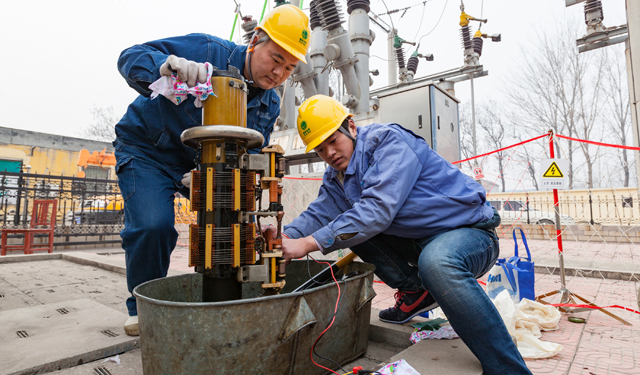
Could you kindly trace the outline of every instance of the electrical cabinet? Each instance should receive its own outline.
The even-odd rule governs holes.
[[[387,90],[376,93],[379,101],[378,113],[374,121],[380,123],[397,123],[424,138],[434,151],[450,162],[461,160],[458,109],[459,101],[455,98],[432,83],[416,84],[395,89]]]

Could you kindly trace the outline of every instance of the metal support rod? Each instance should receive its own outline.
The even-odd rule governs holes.
[[[628,34],[625,51],[627,62],[627,66],[629,94],[632,123],[632,129],[634,144],[635,147],[640,147],[640,109],[638,105],[640,101],[640,2],[632,0],[627,0],[626,3]],[[640,195],[640,153],[636,152],[634,156],[636,167],[636,172],[638,183],[638,191]]]
[[[557,189],[553,189],[554,203],[556,233],[557,237],[558,252],[559,256],[559,262],[561,281],[561,287],[560,291],[562,292],[561,303],[567,303],[570,299],[570,293],[566,287],[566,279],[564,263],[562,237],[560,224],[559,203],[558,193]],[[550,158],[553,159],[555,158],[553,133],[550,133],[549,138]]]
[[[470,81],[471,87],[471,108],[472,125],[473,147],[473,154],[474,156],[478,155],[477,148],[476,132],[475,113],[474,93],[473,74],[469,74]],[[477,157],[474,161],[475,166],[478,166],[478,160]]]

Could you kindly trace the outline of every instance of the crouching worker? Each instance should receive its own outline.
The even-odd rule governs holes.
[[[349,248],[363,260],[376,266],[375,274],[390,287],[397,289],[395,306],[380,312],[382,322],[403,323],[439,305],[457,333],[480,361],[485,374],[530,374],[498,312],[476,280],[491,269],[499,254],[498,239],[494,230],[501,220],[487,201],[483,188],[433,151],[423,139],[397,124],[373,124],[357,128],[346,108],[332,98],[316,94],[299,107],[298,130],[308,152],[314,149],[328,165],[318,196],[300,216],[284,228],[283,253],[287,260],[300,258],[317,249],[326,254],[338,249]]]

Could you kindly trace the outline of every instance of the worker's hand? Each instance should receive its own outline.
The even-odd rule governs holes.
[[[184,186],[190,188],[191,184],[191,171],[188,172],[184,174],[182,179],[181,182]]]
[[[287,262],[291,261],[293,259],[297,259],[301,258],[305,256],[311,252],[319,250],[317,244],[312,236],[308,236],[300,239],[292,239],[282,238],[282,246],[283,256]]]
[[[205,83],[207,79],[207,69],[204,63],[199,63],[182,58],[174,55],[170,55],[160,68],[160,72],[161,76],[171,76],[173,72],[177,72],[179,80],[186,83],[190,87],[196,86],[197,83]]]

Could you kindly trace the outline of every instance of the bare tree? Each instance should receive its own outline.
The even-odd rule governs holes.
[[[546,132],[551,128],[555,132],[572,137],[577,135],[586,139],[594,140],[599,137],[598,118],[601,108],[599,101],[601,93],[600,84],[602,76],[602,64],[594,63],[593,54],[579,54],[575,41],[580,34],[584,26],[574,22],[559,21],[557,29],[545,30],[539,35],[535,48],[522,52],[522,61],[518,62],[519,69],[509,82],[507,90],[511,103],[517,110],[519,122],[523,128],[539,134]],[[587,144],[579,144],[588,170],[587,184],[592,188],[593,182],[593,165],[598,154],[593,154]],[[569,180],[569,187],[574,188],[574,152],[576,148],[573,141],[568,140],[568,151],[564,156],[570,161]],[[562,156],[559,145],[556,145],[556,156]]]
[[[99,107],[95,106],[90,109],[90,111],[93,117],[93,121],[87,128],[83,129],[82,134],[85,138],[99,141],[110,142],[115,139],[115,126],[121,117],[115,115],[113,107]]]
[[[484,132],[484,138],[488,145],[493,151],[504,147],[505,131],[505,125],[500,113],[499,105],[493,100],[489,100],[488,102],[477,105],[476,118],[479,126]],[[492,155],[495,155],[497,160],[499,177],[501,181],[502,188],[502,192],[506,192],[505,177],[505,171],[506,167],[505,158],[505,151],[500,151]]]
[[[621,55],[622,51],[613,51],[609,48],[604,48],[602,56],[604,69],[603,88],[605,99],[605,112],[603,116],[603,122],[609,132],[613,137],[614,143],[626,145],[631,127],[630,106],[628,94],[626,66],[624,59],[616,58],[616,54]],[[623,183],[625,187],[629,187],[630,175],[630,168],[629,164],[628,151],[623,149],[617,149],[617,156],[622,166],[623,174]]]

